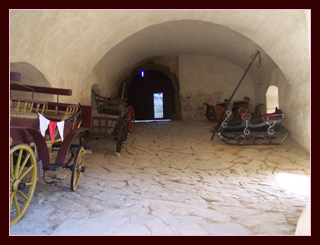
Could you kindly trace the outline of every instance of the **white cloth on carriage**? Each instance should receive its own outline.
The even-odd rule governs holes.
[[[45,135],[45,132],[49,126],[50,120],[47,119],[39,113],[39,126],[41,134],[44,138]],[[63,141],[64,124],[64,121],[59,121],[61,122],[57,122],[56,126],[57,126],[59,134],[60,134],[61,141]],[[52,140],[53,142],[53,139]]]
[[[41,134],[44,138],[45,134],[46,129],[47,130],[50,120],[49,120],[44,117],[39,113],[39,126]]]
[[[57,125],[58,131],[60,135],[61,141],[63,141],[64,126],[64,121],[59,121],[61,122],[57,122]]]

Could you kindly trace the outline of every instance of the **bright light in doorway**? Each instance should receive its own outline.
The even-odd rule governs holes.
[[[153,93],[154,105],[154,118],[163,118],[163,93]]]
[[[142,123],[157,122],[169,122],[172,120],[170,119],[160,119],[156,120],[135,120],[135,123]]]
[[[141,71],[141,77],[144,77],[144,71]]]
[[[302,195],[310,195],[310,177],[301,175],[286,173],[279,173],[278,175],[277,173],[276,181],[285,189],[292,192],[292,193]]]

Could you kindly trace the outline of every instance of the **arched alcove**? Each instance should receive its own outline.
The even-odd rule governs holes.
[[[270,85],[266,93],[266,103],[267,113],[271,113],[274,112],[276,107],[279,109],[279,101],[278,97],[279,97],[278,91],[278,87],[274,85]]]
[[[24,85],[30,85],[48,87],[52,87],[51,85],[42,72],[34,66],[29,63],[25,62],[17,62],[13,63],[10,63],[10,71],[12,72],[16,72],[21,73],[21,81],[17,83]],[[36,100],[53,101],[55,100],[54,95],[47,94],[35,93],[34,95],[34,99]],[[31,93],[29,92],[15,91],[11,91],[11,95],[13,96],[29,98],[31,99]]]

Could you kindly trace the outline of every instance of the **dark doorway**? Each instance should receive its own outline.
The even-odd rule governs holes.
[[[128,92],[129,101],[127,102],[134,108],[135,114],[135,118],[138,120],[151,120],[155,119],[154,108],[154,93],[163,93],[163,119],[170,119],[171,114],[175,113],[174,94],[173,86],[171,80],[167,76],[160,72],[151,70],[147,70],[139,73],[138,75],[135,75],[130,84]]]

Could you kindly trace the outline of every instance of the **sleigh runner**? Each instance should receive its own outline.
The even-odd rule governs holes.
[[[284,114],[280,110],[276,109],[275,113],[269,114],[264,114],[261,116],[255,118],[251,118],[250,114],[246,113],[241,113],[241,118],[237,120],[231,121],[232,113],[229,109],[227,112],[227,116],[222,123],[218,134],[223,142],[234,145],[255,145],[259,144],[270,145],[277,145],[281,144],[289,133],[282,125],[284,118]]]

